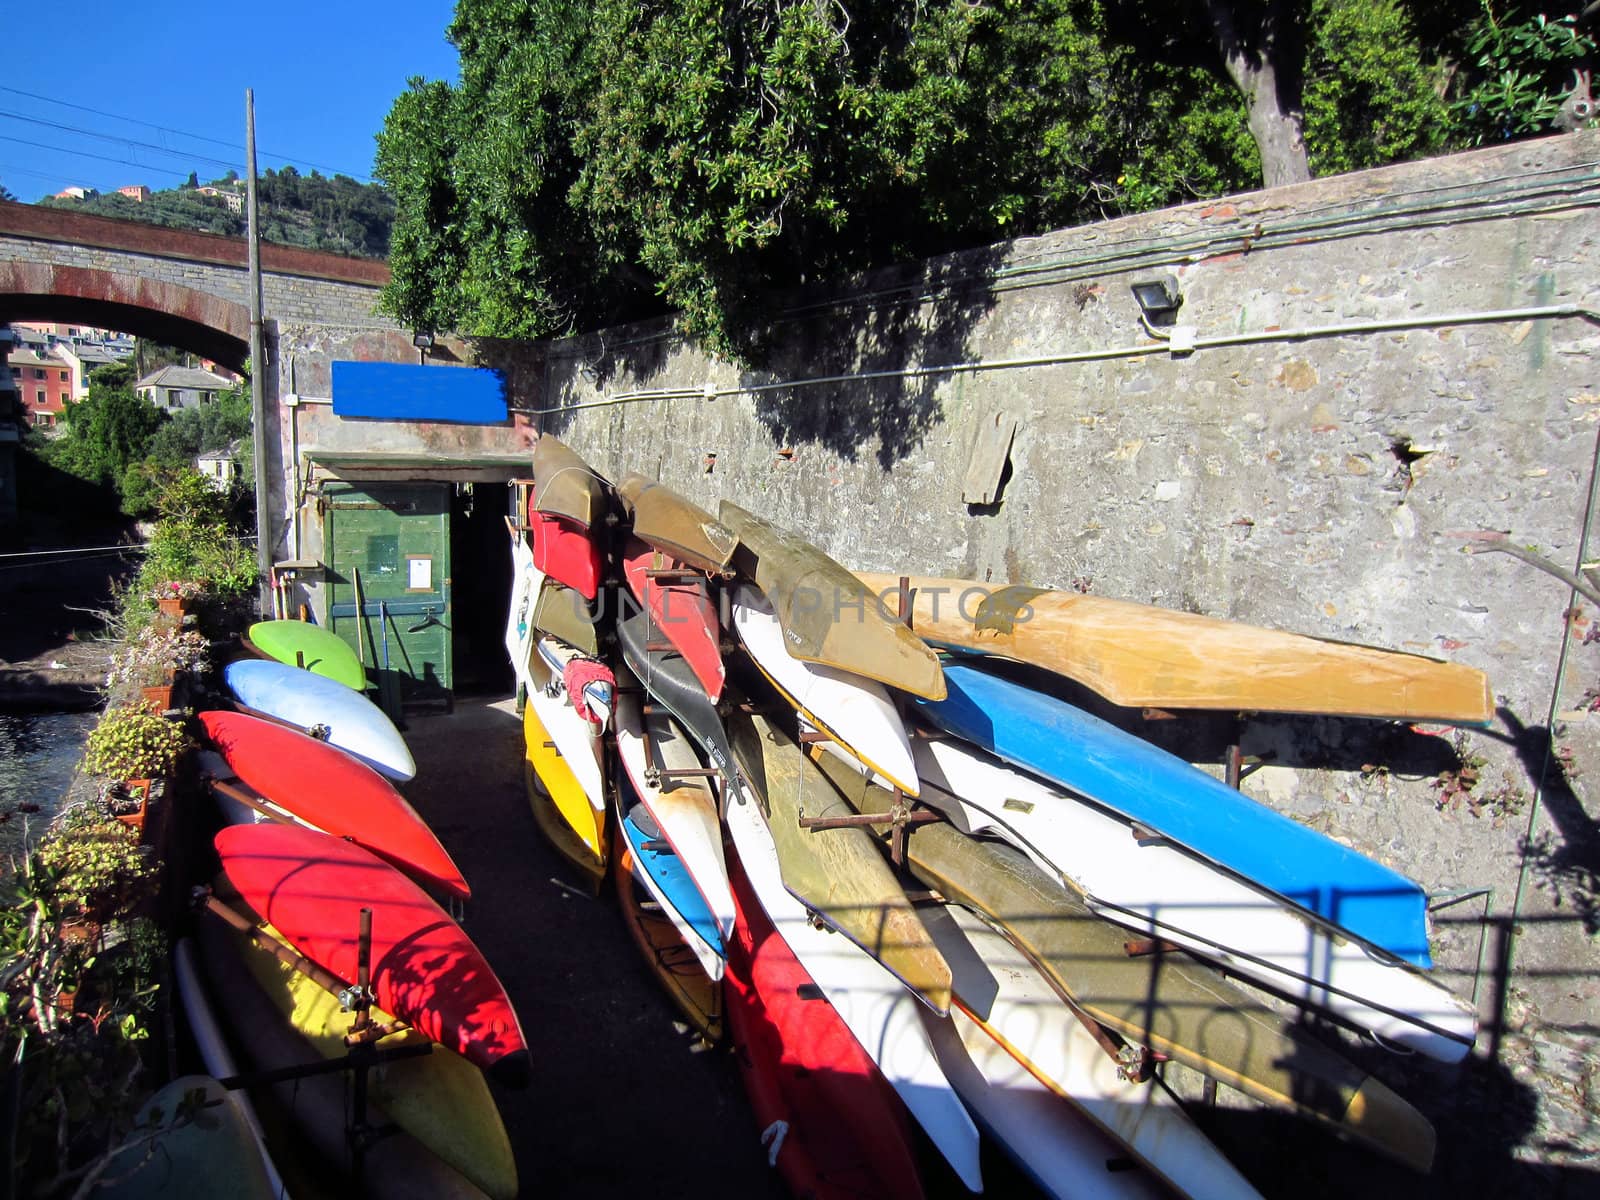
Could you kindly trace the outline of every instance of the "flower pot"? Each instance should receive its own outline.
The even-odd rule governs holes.
[[[135,802],[135,807],[128,813],[118,812],[113,814],[119,822],[132,829],[137,834],[141,835],[144,827],[152,781],[148,779],[127,780],[122,787],[127,799]]]
[[[154,686],[146,686],[141,689],[144,705],[157,715],[163,715],[174,706],[173,701],[174,686],[170,683]]]
[[[188,601],[180,597],[163,597],[157,600],[157,608],[160,613],[181,622],[183,616],[188,610]]]

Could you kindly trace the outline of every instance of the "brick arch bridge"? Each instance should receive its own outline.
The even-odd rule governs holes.
[[[0,202],[0,320],[66,321],[116,329],[183,348],[237,369],[249,354],[248,250],[243,240],[22,204]],[[264,336],[269,363],[279,360],[275,345],[280,327],[289,326],[390,335],[396,360],[410,355],[409,337],[393,323],[374,314],[378,291],[389,279],[388,267],[381,262],[269,244],[262,246]]]

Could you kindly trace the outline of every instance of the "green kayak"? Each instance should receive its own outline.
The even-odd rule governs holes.
[[[301,621],[280,619],[257,622],[248,629],[247,639],[250,647],[261,656],[295,666],[301,666],[314,673],[334,680],[358,692],[364,692],[367,684],[365,672],[354,651],[339,636],[320,626]]]

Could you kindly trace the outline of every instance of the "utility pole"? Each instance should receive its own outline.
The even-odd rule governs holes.
[[[267,476],[267,437],[278,435],[275,426],[269,430],[265,401],[264,373],[267,368],[263,336],[255,122],[253,89],[246,89],[247,149],[247,207],[249,294],[249,344],[252,406],[253,460],[259,581],[258,604],[261,615],[270,615],[271,540],[270,493]]]

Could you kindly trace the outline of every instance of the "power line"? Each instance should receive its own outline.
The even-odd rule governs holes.
[[[0,141],[12,142],[23,145],[81,157],[91,158],[103,161],[133,166],[153,173],[169,175],[180,178],[187,178],[188,173],[165,168],[153,167],[131,159],[115,158],[86,151],[69,149],[49,144],[36,142],[0,134]]]
[[[202,135],[100,110],[79,104],[6,86],[0,84],[0,91],[25,97],[156,130],[161,132],[230,148],[237,149],[237,143]],[[261,156],[278,160],[288,164],[301,163],[308,167],[334,174],[341,174],[366,182],[372,182],[370,176],[309,161],[304,156],[284,154],[261,150]]]
[[[149,150],[164,154],[207,163],[236,170],[240,169],[237,162],[170,148],[125,137],[101,133],[81,127],[51,121],[0,109],[0,117],[14,119],[33,124],[86,136],[126,146]]]

